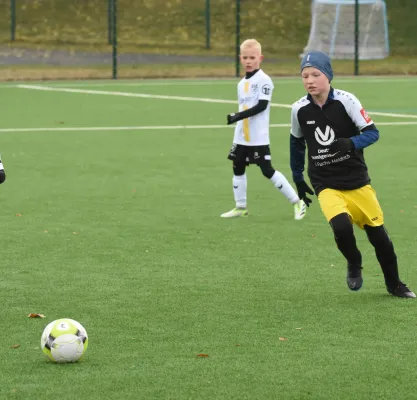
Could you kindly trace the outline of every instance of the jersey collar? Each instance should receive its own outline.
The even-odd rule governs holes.
[[[330,101],[334,100],[334,88],[330,87],[330,89],[328,97],[324,105],[324,106],[328,104]],[[309,94],[308,93],[307,98],[311,103],[315,104],[315,103],[311,95]]]
[[[246,73],[245,75],[245,79],[249,79],[257,73],[260,69],[255,69],[254,71]]]

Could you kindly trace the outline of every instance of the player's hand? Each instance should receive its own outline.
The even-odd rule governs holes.
[[[301,182],[296,182],[296,185],[298,193],[299,198],[304,201],[308,208],[312,201],[312,200],[306,196],[308,195],[306,194],[314,195],[314,194],[313,190],[309,187],[305,181],[299,181]]]
[[[330,152],[333,153],[339,152],[343,154],[347,153],[354,149],[354,144],[352,140],[348,138],[338,138],[340,139],[335,139],[330,145]]]
[[[232,113],[227,115],[227,125],[233,124],[234,123],[238,121],[238,114],[234,113]]]

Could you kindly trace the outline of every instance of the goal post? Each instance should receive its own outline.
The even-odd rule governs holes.
[[[389,43],[386,5],[384,0],[313,0],[310,33],[307,44],[302,55],[314,50],[326,52],[332,59],[355,59],[355,30],[358,29],[358,60],[382,59],[389,56]],[[355,14],[357,2],[359,9],[358,20]]]

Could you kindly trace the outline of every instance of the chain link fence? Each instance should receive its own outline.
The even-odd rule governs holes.
[[[0,0],[0,79],[69,79],[102,78],[191,77],[232,77],[239,73],[236,64],[236,54],[237,44],[247,38],[257,38],[262,44],[265,57],[265,67],[271,75],[294,75],[298,73],[299,57],[309,40],[312,23],[312,3],[307,0],[186,0],[61,0]],[[417,74],[417,43],[415,39],[417,32],[417,8],[414,0],[386,0],[390,47],[390,56],[381,60],[360,61],[359,72],[366,74]],[[354,68],[352,60],[337,60],[334,67],[338,73],[353,74]],[[111,11],[114,3],[117,11],[114,25]]]

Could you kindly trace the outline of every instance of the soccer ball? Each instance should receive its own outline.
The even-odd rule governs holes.
[[[41,347],[44,354],[53,362],[62,363],[76,362],[83,356],[87,349],[88,345],[88,336],[86,331],[82,325],[76,321],[71,319],[66,318],[56,320],[48,324],[44,330],[41,339]]]

